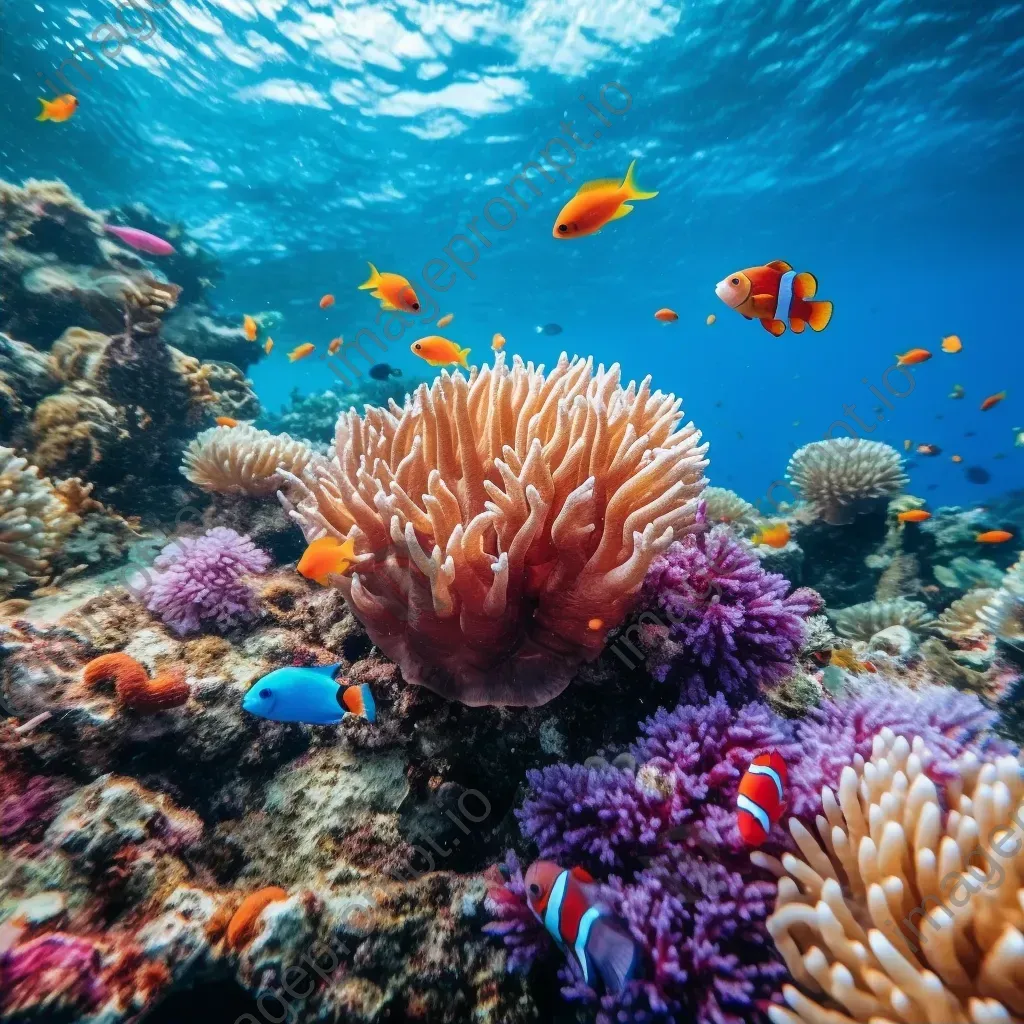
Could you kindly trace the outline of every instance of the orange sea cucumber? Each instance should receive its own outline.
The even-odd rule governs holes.
[[[89,689],[104,681],[113,681],[117,697],[122,706],[136,712],[144,714],[153,713],[180,706],[187,702],[190,692],[181,669],[175,668],[165,671],[150,679],[146,670],[139,662],[122,652],[101,655],[87,664],[83,672],[83,682]]]
[[[288,899],[288,893],[279,887],[271,886],[256,891],[245,898],[232,917],[227,929],[226,942],[229,947],[237,950],[242,948],[250,942],[256,933],[257,922],[264,909],[272,903]]]

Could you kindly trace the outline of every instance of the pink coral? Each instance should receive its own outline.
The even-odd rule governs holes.
[[[95,1009],[107,998],[107,988],[101,977],[102,963],[99,949],[87,940],[60,932],[45,934],[13,948],[0,956],[0,1014],[10,1018],[22,1015],[49,1021],[78,1017]]]
[[[42,776],[33,776],[0,801],[0,841],[6,844],[24,841],[37,842],[57,813],[60,803],[70,792],[70,784],[63,780]]]

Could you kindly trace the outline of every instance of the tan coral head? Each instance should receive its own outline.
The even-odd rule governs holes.
[[[622,388],[619,369],[563,355],[550,374],[516,357],[510,367],[500,353],[493,364],[468,377],[444,372],[400,406],[344,414],[338,422],[334,459],[312,464],[301,477],[283,474],[293,485],[287,505],[309,541],[326,534],[354,539],[360,560],[351,576],[332,578],[381,650],[401,667],[406,679],[468,704],[539,705],[560,694],[581,662],[597,656],[605,635],[588,627],[594,617],[614,629],[629,611],[652,559],[675,539],[694,529],[707,460],[697,429],[681,423],[680,400],[650,389],[650,379]]]

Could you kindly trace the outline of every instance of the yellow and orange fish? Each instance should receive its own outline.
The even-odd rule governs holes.
[[[258,334],[258,323],[251,315],[244,315],[243,320],[243,331],[247,340],[251,342],[255,342]]]
[[[417,312],[420,308],[419,298],[409,282],[404,276],[393,273],[380,273],[374,265],[370,263],[370,277],[362,284],[358,286],[359,290],[370,290],[372,298],[379,299],[383,310],[399,310],[409,312]]]
[[[963,346],[960,338],[954,334],[943,338],[941,342],[942,351],[948,353],[957,353],[961,351]]]
[[[264,352],[269,355],[272,351],[274,347],[274,341],[272,338],[268,338],[264,345]]]
[[[333,356],[338,352],[341,347],[344,339],[338,336],[337,338],[332,339],[328,346],[328,354]]]
[[[350,539],[343,542],[332,536],[325,536],[310,543],[298,563],[296,572],[322,586],[328,586],[329,575],[342,575],[348,572],[356,562],[355,546],[354,541]]]
[[[64,94],[51,101],[39,97],[42,109],[36,120],[40,122],[51,121],[58,123],[69,121],[78,108],[79,104],[78,98],[70,94]]]
[[[620,219],[632,212],[633,208],[629,203],[633,201],[651,199],[657,196],[658,192],[644,192],[637,187],[634,177],[635,160],[630,163],[624,179],[599,179],[584,183],[573,198],[563,207],[555,221],[552,231],[553,238],[562,239],[588,236],[596,233],[612,221]]]
[[[454,314],[448,313],[441,317],[437,322],[437,328],[444,328],[452,323],[454,319]]]
[[[329,308],[335,304],[335,297],[331,294],[326,294],[319,300],[319,305],[320,309],[325,310]]]
[[[437,367],[457,364],[467,369],[470,368],[467,359],[470,352],[469,348],[462,349],[455,343],[440,336],[433,335],[422,338],[412,343],[410,348],[413,353],[426,361],[429,365]]]
[[[315,345],[308,342],[300,345],[287,354],[290,362],[294,362],[307,357],[315,350]]]
[[[784,521],[761,528],[750,540],[757,545],[764,545],[776,548],[784,548],[790,539],[790,529]]]
[[[677,313],[668,307],[659,309],[654,313],[654,318],[662,322],[669,323],[678,321],[679,317]]]
[[[706,325],[711,326],[716,322],[717,318],[715,314],[710,314],[706,319]]]
[[[220,416],[215,418],[215,422],[218,426],[231,428],[239,426],[239,421],[229,416]]]
[[[1004,390],[988,397],[984,399],[980,406],[980,411],[988,411],[1007,397],[1007,391]]]
[[[831,666],[857,674],[864,672],[874,673],[878,670],[871,662],[858,660],[851,649],[845,648],[839,648],[832,650],[829,662]]]
[[[495,333],[492,339],[491,347],[493,351],[497,352],[502,350],[506,344],[506,339],[501,333]]]
[[[897,366],[903,366],[920,364],[932,358],[932,353],[926,349],[920,348],[913,348],[904,353],[896,355],[897,362]]]
[[[1004,543],[1012,539],[1014,535],[1006,530],[990,530],[976,535],[976,541],[980,543],[991,544],[997,544]]]
[[[796,333],[802,333],[809,324],[814,331],[822,331],[829,325],[834,309],[832,301],[814,300],[817,289],[817,280],[812,273],[798,273],[785,261],[777,260],[765,265],[734,272],[716,285],[716,295],[727,305],[748,319],[757,319],[767,331],[777,337],[785,333],[787,324]]]
[[[897,520],[902,523],[918,523],[926,521],[931,518],[931,513],[921,509],[914,509],[898,513]]]

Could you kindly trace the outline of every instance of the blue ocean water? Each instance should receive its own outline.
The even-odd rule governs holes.
[[[846,422],[874,440],[938,444],[941,456],[914,459],[911,490],[935,502],[981,502],[1024,481],[1011,429],[1024,424],[1019,297],[1023,278],[1024,4],[946,0],[665,2],[584,0],[331,2],[318,0],[84,0],[66,4],[6,0],[0,61],[0,178],[60,178],[95,208],[142,201],[218,254],[226,274],[214,299],[231,316],[277,309],[284,314],[275,352],[250,371],[264,405],[274,410],[294,387],[311,394],[339,384],[323,360],[285,361],[288,348],[377,329],[377,304],[358,288],[370,262],[405,275],[455,321],[445,333],[485,362],[496,330],[508,338],[507,351],[550,364],[562,349],[622,364],[624,373],[675,392],[711,444],[711,480],[754,499],[782,474],[791,451]],[[727,273],[777,258],[814,273],[836,312],[827,331],[774,338],[721,304],[713,288]],[[640,185],[661,193],[595,237],[559,242],[550,235],[557,212],[583,180],[621,176],[634,158]],[[430,372],[408,351],[410,342],[433,326],[416,323],[374,356],[412,375]],[[36,124],[37,98],[68,90],[81,99],[79,114],[64,125]],[[895,353],[920,345],[936,354],[907,381],[891,369]],[[423,286],[423,272],[431,260],[462,260],[444,293]],[[964,340],[961,354],[941,353],[939,339],[954,332]],[[963,470],[976,465],[992,474],[988,486],[969,483]],[[983,414],[980,400],[1006,387],[1008,400]],[[534,188],[507,186],[532,161]],[[652,319],[662,305],[680,313],[671,326]],[[551,321],[565,328],[556,338],[533,329]],[[947,398],[954,382],[967,390],[961,402]],[[327,312],[317,306],[324,292],[338,299]]]

